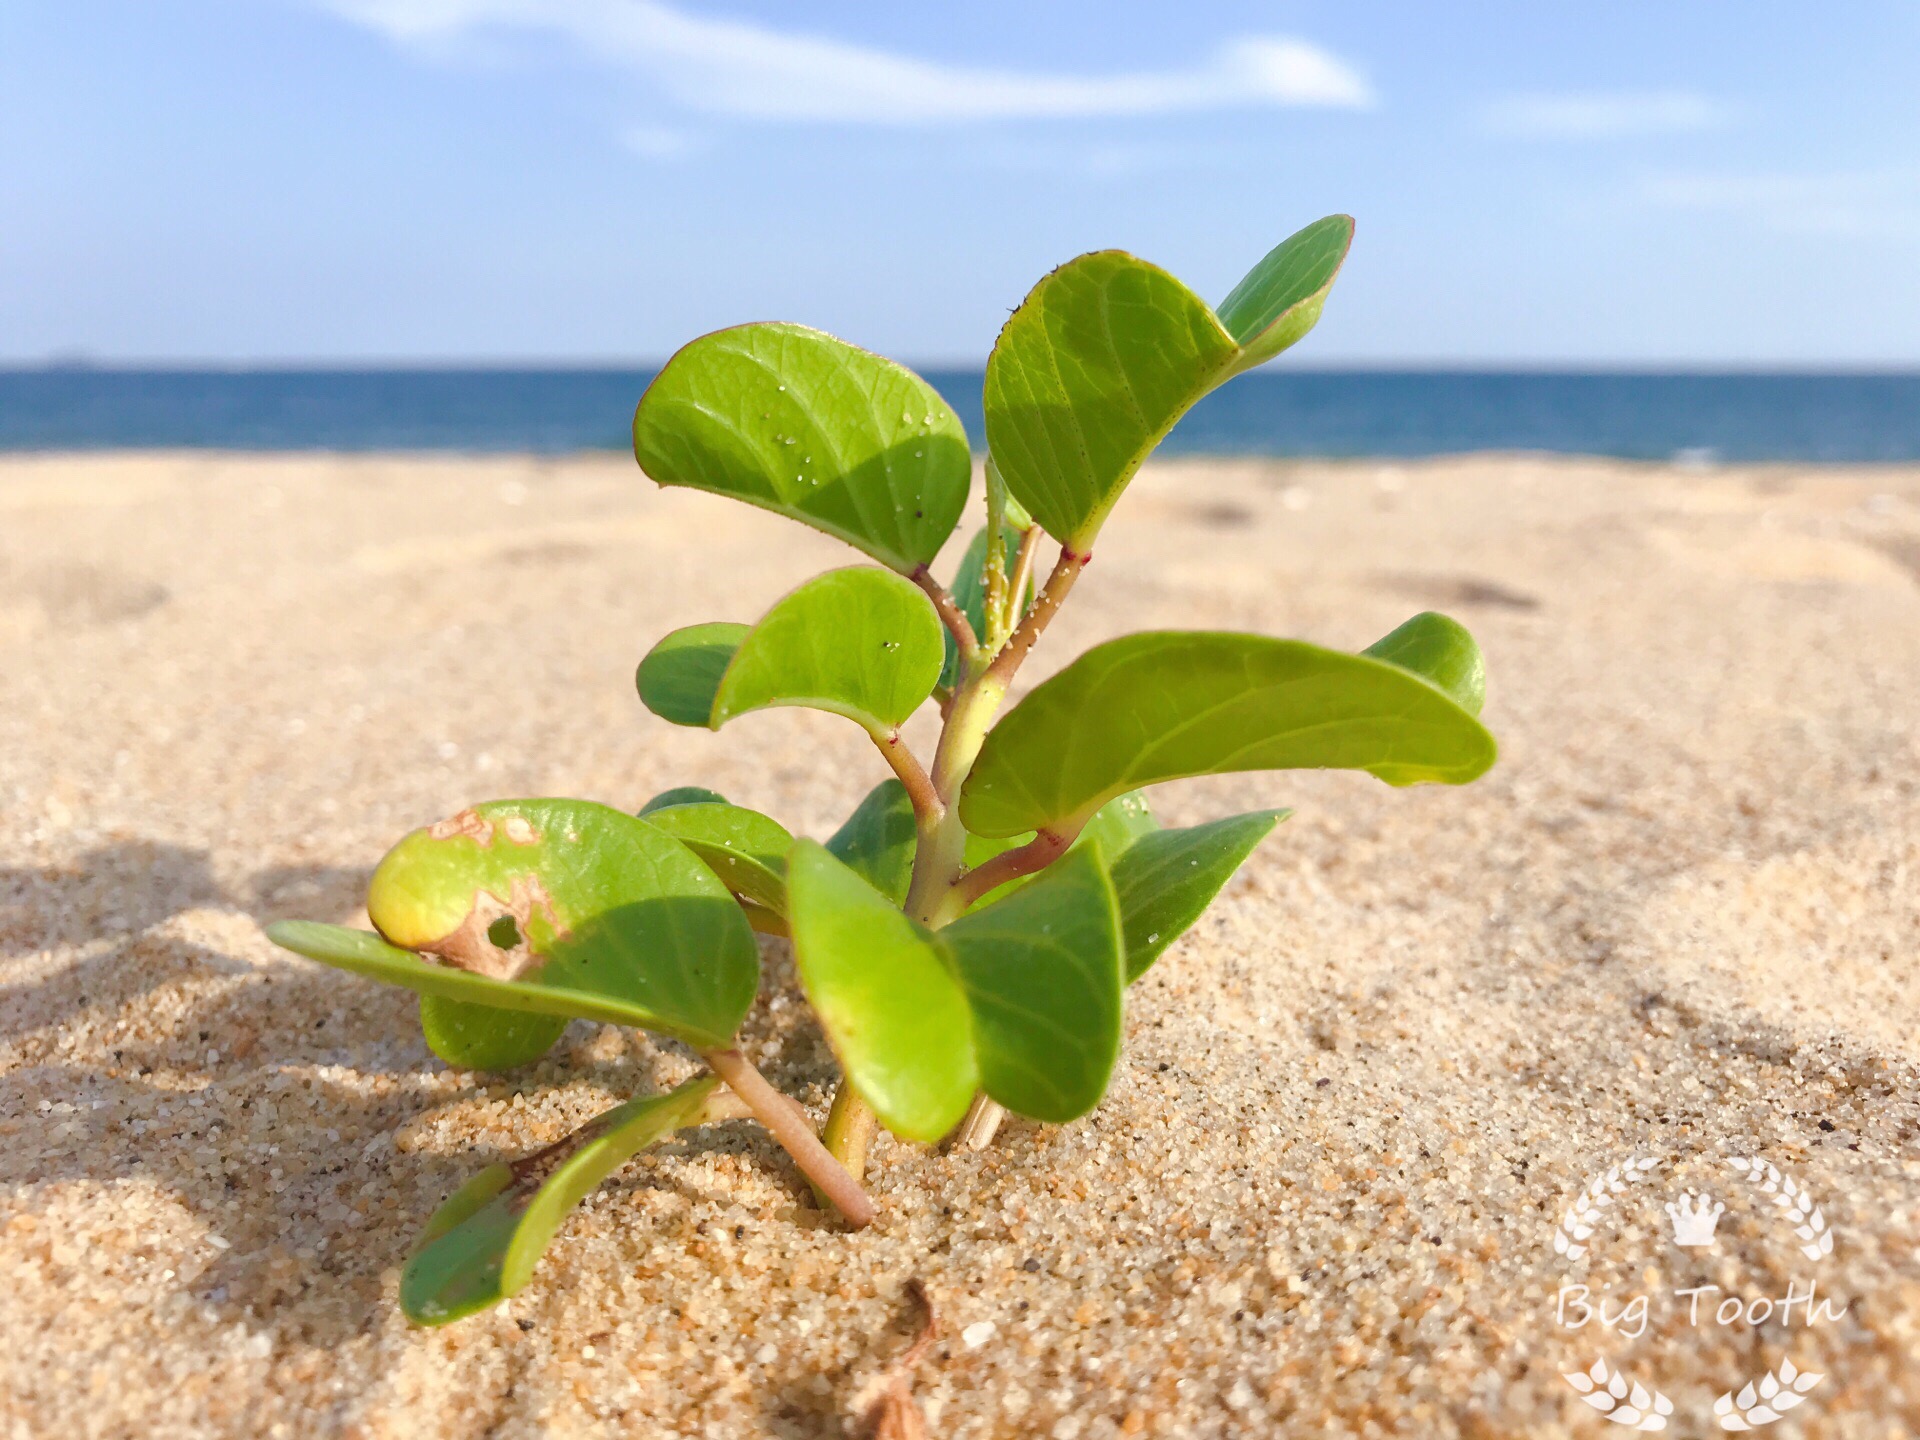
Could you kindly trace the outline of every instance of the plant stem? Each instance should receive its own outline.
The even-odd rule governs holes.
[[[1065,833],[1042,829],[1026,844],[1001,853],[955,881],[944,896],[936,913],[941,923],[963,913],[986,895],[1011,881],[1045,868],[1066,852],[1082,826],[1077,824]]]
[[[723,1086],[716,1089],[709,1097],[698,1114],[684,1126],[679,1128],[685,1129],[704,1124],[751,1118],[752,1112],[733,1090]]]
[[[864,1178],[868,1150],[877,1128],[877,1116],[849,1081],[843,1080],[836,1093],[822,1133],[822,1140],[827,1150],[839,1160],[857,1181]]]
[[[943,706],[943,725],[929,776],[900,743],[897,732],[872,737],[914,801],[917,837],[912,876],[904,911],[934,929],[961,914],[994,888],[1044,868],[1064,853],[1078,833],[1039,832],[1032,842],[997,856],[972,873],[964,872],[965,834],[955,801],[986,737],[988,727],[1013,678],[1091,557],[1063,548],[1033,607],[1011,623],[1033,570],[1040,529],[1033,525],[1024,532],[1011,577],[1004,575],[994,485],[997,475],[989,474],[988,640],[997,647],[986,665],[970,623],[923,564],[911,576],[931,598],[962,653],[962,677]],[[828,1156],[859,1177],[877,1119],[844,1076],[835,1096],[826,1131]],[[1003,1111],[983,1094],[977,1097],[959,1133],[960,1142],[976,1149],[991,1141]]]
[[[1004,1108],[983,1093],[975,1096],[968,1113],[954,1133],[951,1144],[954,1149],[983,1150],[993,1139],[1005,1114]]]
[[[1060,555],[1032,608],[1022,619],[1004,648],[994,658],[982,679],[998,683],[1003,695],[1023,660],[1042,634],[1077,579],[1081,570],[1091,561],[1091,554],[1080,555],[1063,546]]]
[[[984,573],[986,635],[983,639],[985,648],[990,653],[996,652],[1005,639],[1005,630],[1002,623],[1006,608],[1007,580],[1004,545],[1006,488],[997,466],[989,454],[985,466],[985,493],[987,508],[987,550]]]
[[[928,566],[921,563],[908,577],[928,595],[945,626],[954,638],[964,665],[970,665],[978,652],[979,645],[970,621],[951,596],[950,592],[933,577]]]
[[[704,1052],[705,1060],[769,1133],[790,1155],[805,1175],[854,1228],[863,1228],[875,1218],[874,1206],[857,1181],[824,1146],[799,1108],[773,1087],[738,1049],[726,1048]]]
[[[931,782],[939,807],[932,817],[918,811],[919,828],[910,888],[904,910],[922,924],[934,925],[945,894],[964,869],[966,833],[959,820],[955,800],[984,740],[990,721],[1004,690],[981,672],[963,682],[950,708],[936,750]]]
[[[869,729],[868,733],[885,760],[904,786],[911,801],[918,821],[923,825],[936,824],[944,813],[945,806],[934,785],[918,760],[903,742],[898,730]]]
[[[993,639],[993,651],[998,654],[1016,623],[1025,616],[1021,609],[1023,597],[1030,584],[1041,532],[1036,524],[1023,531],[1008,589],[1005,613]]]

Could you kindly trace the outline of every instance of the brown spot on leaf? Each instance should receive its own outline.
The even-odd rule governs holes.
[[[507,819],[503,827],[507,838],[510,842],[520,845],[529,845],[537,842],[540,837],[527,820],[519,816],[514,816]]]
[[[428,830],[429,837],[434,840],[446,841],[459,836],[467,836],[483,846],[490,846],[493,836],[492,823],[479,816],[475,810],[468,808],[451,817],[434,823]]]
[[[527,938],[534,913],[541,912],[556,934],[566,934],[548,891],[536,876],[516,877],[506,901],[486,890],[476,892],[472,909],[458,927],[443,938],[419,947],[422,953],[467,972],[502,981],[516,980],[544,963]],[[518,943],[509,948],[496,944],[491,932],[501,919],[511,919]]]

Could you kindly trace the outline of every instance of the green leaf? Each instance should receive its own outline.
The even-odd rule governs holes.
[[[1097,844],[1076,851],[1021,888],[934,933],[914,922],[823,847],[797,841],[790,871],[793,941],[801,982],[850,1080],[892,1132],[931,1143],[957,1123],[978,1087],[1015,1112],[1057,1124],[1086,1112],[1104,1094],[1118,1050],[1123,972],[1120,916]]]
[[[1476,641],[1461,624],[1438,612],[1422,612],[1366,648],[1363,653],[1389,662],[1423,676],[1455,699],[1469,713],[1478,717],[1484,705],[1486,684],[1484,660]]]
[[[634,417],[634,450],[641,466],[657,483],[704,489],[780,513],[845,540],[903,574],[933,560],[959,519],[969,491],[972,464],[964,428],[946,401],[921,378],[903,367],[815,330],[791,324],[752,324],[719,331],[695,340],[676,353],[644,393]]]
[[[473,1314],[517,1293],[527,1283],[539,1259],[575,1205],[644,1146],[696,1120],[719,1080],[705,1075],[664,1095],[633,1100],[606,1112],[555,1145],[513,1163],[491,1165],[459,1189],[434,1212],[401,1275],[400,1296],[403,1312],[416,1324],[436,1326]]]
[[[673,787],[653,797],[637,812],[639,817],[645,818],[660,810],[677,806],[701,804],[726,804],[725,797],[712,790],[697,786]]]
[[[1137,790],[1119,795],[1104,804],[1088,823],[1074,843],[1076,848],[1096,844],[1111,863],[1126,853],[1142,838],[1158,830],[1158,823],[1144,794]]]
[[[750,901],[741,900],[741,909],[751,928],[756,932],[785,938],[790,937],[790,928],[783,914]]]
[[[826,841],[824,847],[898,907],[904,904],[909,890],[917,840],[916,819],[910,798],[900,781],[890,777],[872,789],[834,835]]]
[[[1124,929],[1127,984],[1137,980],[1169,945],[1191,927],[1260,841],[1291,811],[1268,810],[1244,814],[1190,828],[1153,831],[1140,837],[1112,864],[1111,875]]]
[[[682,726],[707,727],[710,723],[715,695],[722,677],[751,627],[733,622],[711,622],[677,629],[661,639],[640,663],[636,675],[637,690],[646,707],[659,717]]]
[[[1035,525],[1034,519],[1017,498],[1004,491],[997,464],[989,453],[985,467],[990,485],[1000,485],[1003,492],[1003,529],[1011,536],[1021,535]]]
[[[1301,339],[1318,321],[1326,298],[1350,248],[1355,224],[1349,215],[1330,215],[1304,228],[1273,249],[1244,277],[1218,308],[1219,320],[1242,348],[1234,368],[1235,374],[1263,363]]]
[[[984,391],[986,433],[990,451],[1010,490],[1046,531],[1074,551],[1087,554],[1108,512],[1147,455],[1194,402],[1225,377],[1241,351],[1205,303],[1172,275],[1123,251],[1101,251],[1070,261],[1039,282],[1004,327],[988,361]]]
[[[729,892],[692,851],[648,822],[604,806],[573,800],[493,801],[405,837],[382,861],[369,885],[368,912],[381,935],[291,921],[269,928],[274,942],[311,958],[449,999],[532,1013],[585,1018],[659,1031],[703,1049],[727,1044],[757,992],[757,952],[747,922]]]
[[[494,1072],[510,1070],[539,1060],[557,1041],[569,1022],[565,1017],[527,1013],[465,1002],[425,993],[420,998],[420,1018],[425,1039],[432,1052],[454,1068]]]
[[[983,1089],[1008,1110],[1050,1123],[1065,1123],[1091,1110],[1105,1093],[1120,1046],[1123,975],[1120,918],[1099,846],[1089,845],[1061,859],[1020,890],[954,921],[934,937],[949,955],[968,997]]]
[[[715,694],[710,721],[715,729],[741,714],[771,706],[806,706],[844,715],[881,737],[898,728],[931,693],[941,668],[943,627],[929,599],[915,584],[885,570],[854,566],[816,576],[776,603],[740,642]]]
[[[690,848],[735,895],[783,916],[786,908],[785,863],[794,839],[779,823],[757,811],[720,802],[680,804],[645,815],[644,819]]]
[[[965,1112],[979,1083],[968,1000],[934,937],[823,847],[802,839],[796,842],[789,864],[790,912],[795,959],[802,985],[848,1078],[890,1131],[904,1138],[931,1143],[946,1133]]]
[[[1495,740],[1474,717],[1428,681],[1392,663],[1294,641],[1231,633],[1162,631],[1131,635],[1093,648],[1032,691],[991,730],[963,790],[959,811],[968,830],[995,837],[1032,829],[1072,830],[1113,796],[1132,788],[1190,776],[1271,769],[1340,768],[1365,770],[1392,784],[1465,783],[1485,772],[1496,758]]]
[[[1351,240],[1352,221],[1333,215],[1301,231],[1268,254],[1229,296],[1218,315],[1184,284],[1163,270],[1123,251],[1103,251],[1081,256],[1043,278],[1004,327],[987,364],[984,395],[988,449],[1011,494],[1067,549],[1087,555],[1108,513],[1145,459],[1196,400],[1234,374],[1263,362],[1303,336],[1316,321]]]

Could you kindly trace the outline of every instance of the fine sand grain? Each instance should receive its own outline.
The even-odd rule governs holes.
[[[1420,464],[1163,464],[1142,477],[1026,679],[1134,627],[1243,627],[1357,648],[1422,607],[1453,612],[1483,640],[1502,764],[1475,787],[1398,792],[1356,775],[1256,776],[1168,787],[1155,802],[1174,824],[1262,804],[1297,806],[1207,918],[1132,992],[1124,1057],[1106,1105],[1074,1127],[1010,1123],[987,1153],[954,1157],[882,1141],[873,1173],[881,1220],[852,1238],[804,1204],[787,1161],[744,1122],[692,1134],[627,1167],[572,1218],[526,1291],[499,1310],[438,1332],[409,1330],[395,1307],[397,1268],[430,1208],[479,1165],[547,1142],[619,1098],[673,1084],[695,1063],[674,1045],[578,1022],[546,1063],[500,1080],[448,1071],[423,1048],[409,996],[275,952],[259,927],[278,916],[354,920],[369,867],[400,833],[484,797],[567,794],[634,806],[671,783],[702,783],[822,836],[883,773],[853,726],[792,710],[750,716],[718,736],[666,727],[636,702],[632,666],[661,632],[699,619],[749,619],[797,581],[853,552],[773,517],[649,485],[620,461],[162,455],[0,461],[0,1436],[828,1436],[848,1434],[917,1320],[905,1284],[923,1279],[946,1327],[914,1382],[933,1436],[1333,1435],[1590,1437],[1614,1433],[1560,1375],[1605,1356],[1674,1401],[1674,1435],[1713,1435],[1712,1399],[1786,1357],[1825,1378],[1774,1434],[1892,1438],[1920,1434],[1920,471],[1715,469],[1491,456]],[[1660,1305],[1639,1340],[1553,1323],[1562,1284],[1780,1295],[1806,1278],[1850,1305],[1839,1322],[1753,1331]],[[821,1114],[834,1071],[775,942],[747,1046],[772,1078]],[[1724,1163],[1757,1152],[1811,1189],[1839,1242],[1816,1263]],[[1663,1164],[1609,1207],[1586,1260],[1555,1256],[1554,1226],[1590,1176],[1637,1155]],[[1685,1183],[1728,1203],[1713,1252],[1674,1249],[1659,1204]]]

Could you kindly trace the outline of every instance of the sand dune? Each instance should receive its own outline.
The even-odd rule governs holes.
[[[1012,1123],[988,1153],[953,1157],[882,1142],[873,1180],[882,1220],[851,1239],[804,1205],[785,1159],[744,1123],[712,1128],[630,1165],[573,1218],[530,1287],[503,1309],[436,1333],[407,1330],[393,1302],[398,1265],[431,1206],[484,1162],[546,1142],[611,1102],[691,1073],[676,1047],[582,1023],[534,1070],[495,1080],[450,1072],[424,1050],[409,998],[281,955],[259,933],[275,917],[352,918],[368,868],[402,831],[490,795],[575,794],[633,806],[671,783],[705,784],[820,836],[881,773],[853,726],[793,711],[750,716],[719,737],[666,727],[638,705],[631,668],[659,633],[700,619],[750,619],[794,582],[853,553],[773,517],[643,483],[629,461],[167,455],[0,460],[0,1435],[199,1436],[842,1435],[911,1329],[906,1280],[923,1278],[947,1325],[915,1388],[937,1436],[1323,1435],[1550,1436],[1614,1433],[1561,1376],[1606,1354],[1675,1402],[1674,1434],[1710,1434],[1713,1398],[1787,1356],[1824,1379],[1788,1423],[1806,1437],[1920,1434],[1920,471],[1779,467],[1692,472],[1590,460],[1480,457],[1424,463],[1171,463],[1148,469],[1031,668],[1031,680],[1102,637],[1152,626],[1246,627],[1358,648],[1419,608],[1449,609],[1482,638],[1503,763],[1471,789],[1394,792],[1360,776],[1270,776],[1169,787],[1155,803],[1175,823],[1267,803],[1297,806],[1208,918],[1133,992],[1121,1074],[1101,1111],[1064,1130]],[[1801,1275],[1854,1302],[1836,1324],[1760,1331],[1660,1320],[1636,1342],[1555,1325],[1555,1296],[1569,1275],[1670,1290],[1684,1274],[1775,1296]],[[833,1069],[775,942],[748,1035],[762,1068],[820,1113]],[[1726,1157],[1759,1154],[1817,1194],[1838,1244],[1815,1264],[1727,1171]],[[1659,1179],[1624,1194],[1576,1272],[1552,1248],[1556,1223],[1590,1177],[1633,1155],[1660,1158]],[[1672,1249],[1653,1197],[1709,1185],[1730,1207],[1713,1253]]]

